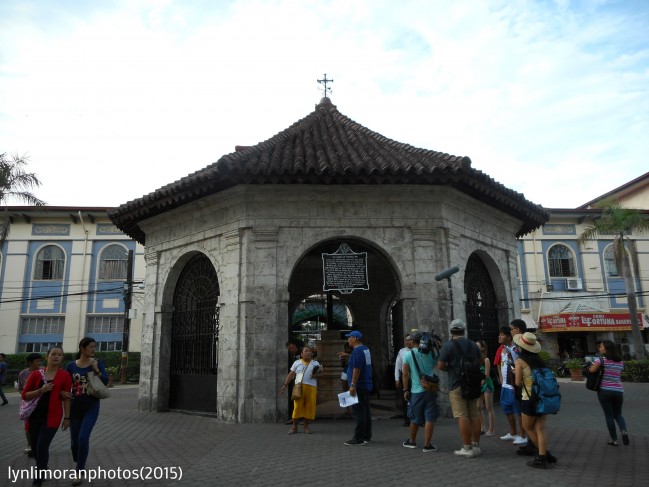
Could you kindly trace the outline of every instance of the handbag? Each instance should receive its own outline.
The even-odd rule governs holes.
[[[35,409],[39,402],[41,397],[40,395],[30,400],[21,399],[21,402],[19,410],[19,416],[22,421],[27,421]],[[43,369],[39,369],[44,382],[47,383],[47,379]]]
[[[302,398],[302,382],[307,366],[301,371],[296,373],[295,383],[292,390],[291,399],[294,400],[298,400]]]
[[[416,356],[413,350],[411,350],[412,355],[414,364],[420,378],[420,382],[425,391],[435,393],[437,393],[439,389],[439,379],[436,375],[432,375],[422,374],[417,361]]]
[[[600,361],[600,366],[597,371],[593,373],[589,372],[586,379],[586,389],[594,391],[599,391],[603,377],[604,373],[604,359],[601,357],[599,357],[601,362]]]
[[[110,392],[107,386],[103,383],[98,375],[96,375],[94,371],[90,371],[87,375],[87,387],[86,392],[91,396],[100,399],[102,399],[110,397]]]

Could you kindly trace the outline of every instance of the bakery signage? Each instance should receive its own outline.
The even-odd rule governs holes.
[[[545,332],[584,331],[631,331],[631,322],[629,313],[561,313],[559,314],[540,316],[540,331]],[[638,312],[638,319],[641,330],[643,327],[643,322],[642,315]]]

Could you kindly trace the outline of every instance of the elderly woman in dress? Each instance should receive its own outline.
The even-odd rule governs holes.
[[[313,433],[309,428],[309,422],[315,420],[315,415],[317,392],[317,380],[316,376],[322,371],[322,367],[317,361],[312,359],[312,349],[308,346],[303,347],[300,359],[295,361],[280,390],[282,395],[291,381],[295,380],[295,384],[301,383],[302,394],[300,398],[294,400],[294,405],[292,417],[293,424],[288,434],[293,434],[297,433],[297,427],[300,419],[304,419],[304,431],[307,435]]]

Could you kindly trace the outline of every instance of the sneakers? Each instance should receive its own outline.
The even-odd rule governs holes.
[[[528,440],[527,437],[521,437],[517,435],[517,437],[513,442],[514,445],[523,446],[527,445]]]
[[[363,441],[352,438],[353,439],[344,442],[344,444],[350,446],[363,445],[367,444]]]
[[[437,450],[436,446],[435,445],[432,445],[428,446],[424,446],[423,448],[423,452],[436,452]]]
[[[622,431],[621,433],[622,439],[624,446],[629,445],[630,441],[629,440],[629,436],[627,432],[626,431]]]
[[[517,439],[518,435],[515,436],[510,434],[511,433],[507,433],[506,435],[500,437],[501,440],[508,441],[512,441],[516,439]]]
[[[481,455],[481,449],[479,446],[473,445],[472,446],[473,456],[476,457],[480,455]]]
[[[468,458],[472,458],[475,456],[473,450],[471,446],[464,446],[460,449],[454,451],[454,454],[458,456],[463,456]]]
[[[410,442],[410,440],[409,439],[402,443],[402,445],[406,448],[410,448],[412,449],[416,448],[416,442]]]
[[[488,437],[493,436],[495,436],[495,432],[487,431],[484,436]]]
[[[548,467],[547,461],[545,456],[540,455],[535,457],[535,459],[527,462],[527,465],[534,468],[538,468],[547,469]]]

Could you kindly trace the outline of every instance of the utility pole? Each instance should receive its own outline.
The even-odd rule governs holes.
[[[123,296],[125,308],[124,313],[123,336],[122,344],[121,367],[121,383],[125,385],[127,378],[127,370],[130,327],[130,311],[132,303],[133,271],[133,266],[134,254],[133,250],[128,250],[127,271],[127,280],[124,285],[124,294]]]

